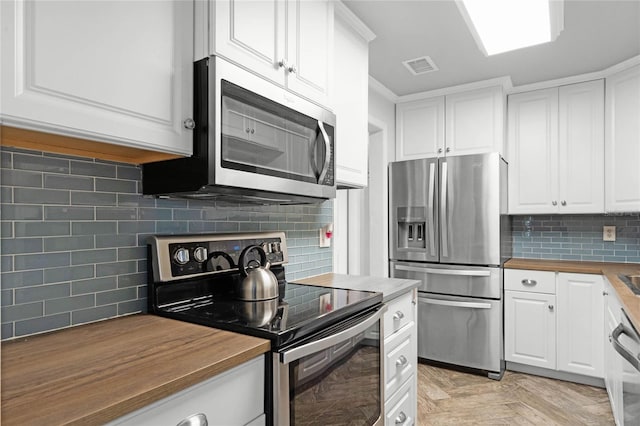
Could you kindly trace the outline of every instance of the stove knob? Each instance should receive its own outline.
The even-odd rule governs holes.
[[[184,248],[179,248],[174,254],[174,261],[180,265],[184,265],[188,263],[190,259],[189,253],[188,249]]]
[[[197,262],[201,263],[206,261],[208,256],[208,253],[206,248],[200,246],[195,249],[193,254],[194,258]]]

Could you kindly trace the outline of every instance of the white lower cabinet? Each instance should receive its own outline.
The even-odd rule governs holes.
[[[416,418],[417,396],[416,380],[408,380],[394,395],[385,402],[385,426],[396,425],[412,425],[417,424]]]
[[[603,377],[603,347],[602,336],[604,332],[604,319],[602,294],[603,290],[603,279],[601,275],[560,273],[557,277],[557,309],[558,369],[563,371],[601,378]]]
[[[265,424],[264,403],[264,389],[265,365],[264,356],[260,356],[234,368],[131,413],[107,424],[111,426],[120,425],[128,426],[161,425],[173,426],[195,415],[204,415],[209,425],[247,425],[256,426]]]
[[[505,361],[598,378],[603,378],[603,304],[602,300],[603,280],[601,275],[559,273],[544,271],[515,270],[507,269],[505,273]]]
[[[505,360],[550,369],[556,369],[556,316],[553,308],[555,304],[555,296],[551,294],[510,291],[505,291],[505,351]]]
[[[416,424],[417,406],[417,311],[416,306],[417,291],[414,289],[387,303],[388,307],[384,317],[384,373],[383,377],[384,389],[385,425],[403,425],[407,426]]]

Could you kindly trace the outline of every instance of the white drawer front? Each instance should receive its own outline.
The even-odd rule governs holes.
[[[392,397],[385,405],[385,426],[408,426],[416,424],[416,412],[417,408],[416,391],[416,383],[415,376],[407,380],[399,390]]]
[[[413,290],[387,303],[388,309],[384,316],[384,334],[386,339],[393,333],[399,330],[407,324],[414,320],[415,316],[415,305],[413,302]]]
[[[417,360],[416,325],[413,323],[398,333],[393,335],[391,339],[385,342],[385,363],[384,367],[385,373],[384,381],[385,385],[385,399],[392,395],[409,377],[415,374],[416,370]]]
[[[522,291],[540,293],[555,294],[556,282],[556,272],[512,269],[505,269],[504,274],[504,286],[505,290]]]

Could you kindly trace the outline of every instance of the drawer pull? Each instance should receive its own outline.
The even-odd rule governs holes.
[[[198,413],[188,417],[181,421],[177,426],[208,426],[208,423],[206,415],[202,413]]]
[[[399,311],[396,311],[394,315],[393,314],[393,319],[394,321],[398,321],[404,318],[404,316],[403,312]]]
[[[537,281],[535,280],[528,279],[524,279],[520,282],[524,285],[527,286],[533,286],[537,285]]]
[[[402,367],[406,366],[408,362],[407,358],[403,355],[401,355],[396,361],[396,367]]]
[[[406,422],[407,418],[406,414],[404,412],[400,412],[398,416],[397,416],[395,420],[395,424],[403,424]]]

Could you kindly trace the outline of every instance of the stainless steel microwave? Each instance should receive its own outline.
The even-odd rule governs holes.
[[[143,164],[143,194],[219,201],[264,204],[294,204],[318,202],[335,197],[335,114],[219,57],[213,56],[194,63],[194,104],[195,120],[193,153],[192,157]]]

